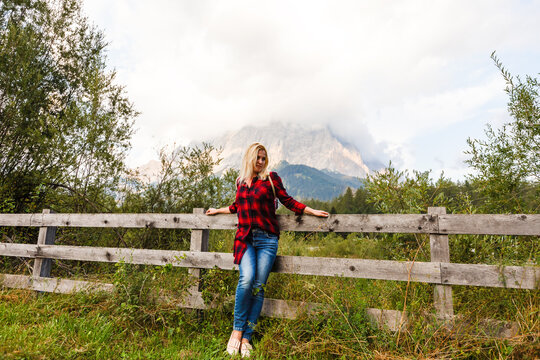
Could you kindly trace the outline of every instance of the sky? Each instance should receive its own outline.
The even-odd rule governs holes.
[[[162,146],[183,145],[212,138],[248,125],[265,125],[276,121],[304,126],[308,128],[326,126],[340,139],[355,145],[366,160],[392,164],[402,170],[431,170],[436,178],[443,170],[446,177],[461,181],[470,171],[465,163],[468,138],[483,138],[486,124],[497,127],[509,120],[504,80],[490,56],[493,50],[512,75],[537,77],[540,69],[540,1],[458,1],[393,1],[310,1],[120,0],[83,0],[83,8],[90,21],[106,34],[108,67],[117,71],[117,82],[125,86],[127,95],[141,114],[136,120],[131,152],[127,158],[128,166],[136,167],[158,158],[157,152]]]

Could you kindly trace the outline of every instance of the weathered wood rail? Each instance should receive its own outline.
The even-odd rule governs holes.
[[[192,276],[199,277],[200,269],[217,268],[231,270],[236,269],[231,253],[208,252],[208,230],[228,230],[236,228],[237,220],[235,215],[205,216],[202,209],[195,209],[193,214],[55,214],[45,210],[40,214],[0,214],[0,226],[40,227],[37,244],[0,243],[0,256],[35,258],[33,276],[0,274],[0,284],[6,287],[30,289],[38,291],[66,293],[91,288],[110,291],[114,285],[65,279],[50,278],[51,259],[90,261],[114,263],[121,261],[134,264],[157,265],[170,265],[189,268]],[[437,316],[441,318],[451,318],[454,314],[453,310],[451,285],[459,285],[527,289],[537,289],[540,282],[540,268],[537,264],[530,266],[506,266],[450,263],[448,235],[455,234],[517,235],[540,236],[540,214],[495,215],[489,214],[457,215],[445,213],[445,208],[429,208],[428,214],[382,214],[332,215],[328,218],[319,218],[307,216],[281,215],[277,217],[283,231],[394,233],[421,233],[430,235],[431,262],[423,262],[287,256],[279,256],[272,271],[280,273],[421,282],[434,284],[434,299]],[[190,251],[179,251],[54,245],[56,227],[192,229]],[[294,317],[300,307],[313,307],[314,305],[282,300],[266,299],[262,314],[271,316]],[[382,319],[392,328],[398,327],[403,318],[399,311],[370,309],[370,316]],[[201,309],[205,307],[198,284],[190,290],[190,295],[181,306]]]

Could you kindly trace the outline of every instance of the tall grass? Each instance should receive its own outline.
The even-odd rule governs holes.
[[[254,338],[255,358],[262,359],[536,359],[540,351],[540,299],[538,290],[519,290],[453,286],[455,311],[459,316],[452,326],[433,319],[433,286],[428,284],[345,278],[306,276],[273,273],[270,277],[266,297],[313,302],[324,304],[314,313],[303,313],[293,320],[261,318]],[[98,277],[105,282],[112,282],[117,286],[114,294],[84,293],[66,295],[46,294],[36,295],[30,291],[6,290],[0,291],[0,358],[15,359],[228,359],[224,350],[231,328],[234,291],[238,277],[237,272],[214,269],[206,271],[203,277],[203,297],[217,307],[201,312],[179,308],[176,301],[185,296],[191,283],[186,269],[120,264],[113,266],[92,268],[92,272],[74,275],[79,278]],[[415,254],[420,259],[430,256],[422,237],[404,237],[400,243],[378,236],[284,233],[280,239],[280,254],[287,255],[353,257],[377,259],[406,259]],[[407,311],[409,318],[409,327],[395,333],[379,328],[368,320],[365,309],[369,307]],[[519,331],[518,335],[508,339],[497,338],[485,323],[485,319],[496,319],[515,323]],[[233,232],[211,232],[210,251],[228,251],[232,245]]]

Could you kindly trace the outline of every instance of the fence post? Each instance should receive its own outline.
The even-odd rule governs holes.
[[[197,230],[193,229],[191,233],[190,251],[194,251],[207,252],[209,249],[209,230]],[[195,285],[191,287],[190,291],[192,295],[196,294],[202,290],[202,286],[200,278],[202,274],[202,269],[189,269],[189,274],[197,281]],[[192,210],[194,214],[204,214],[204,208],[196,208]]]
[[[34,262],[33,271],[33,277],[34,279],[42,277],[51,277],[52,259],[44,258],[35,258]],[[57,227],[40,227],[38,238],[37,245],[54,245]],[[43,209],[42,213],[44,214],[55,213],[49,209]]]
[[[435,285],[434,290],[434,304],[437,317],[441,319],[452,319],[454,315],[453,306],[452,287],[448,285]],[[431,262],[437,262],[450,263],[450,257],[448,235],[434,234],[430,234],[430,244]],[[428,207],[428,215],[441,215],[446,214],[446,207]]]

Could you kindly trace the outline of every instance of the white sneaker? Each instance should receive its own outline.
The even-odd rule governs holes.
[[[235,355],[239,353],[241,343],[239,340],[231,338],[228,343],[227,346],[226,350],[228,354],[233,355]]]
[[[242,357],[249,358],[251,354],[251,350],[253,350],[253,348],[251,344],[244,342],[243,341],[241,345],[240,352]]]

